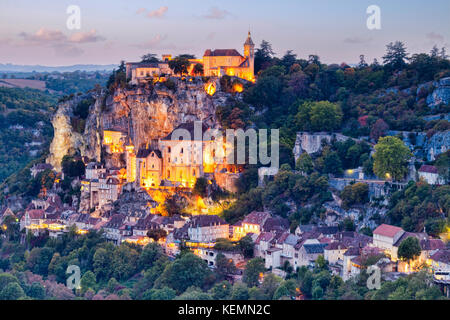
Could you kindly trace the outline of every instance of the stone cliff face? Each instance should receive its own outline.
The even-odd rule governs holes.
[[[298,132],[297,134],[293,152],[296,162],[300,155],[305,152],[311,154],[322,151],[323,142],[328,144],[334,139],[341,142],[351,138],[338,133],[328,133],[320,132],[316,133],[302,132]]]
[[[226,95],[218,92],[212,97],[205,92],[203,83],[193,84],[187,84],[180,81],[175,91],[169,90],[161,84],[133,89],[119,89],[111,96],[107,97],[105,109],[101,114],[101,125],[103,129],[116,129],[128,133],[134,145],[138,147],[155,139],[162,138],[169,134],[176,127],[182,123],[202,120],[209,126],[216,126],[215,107],[226,100]]]
[[[450,104],[450,77],[445,77],[447,78],[443,78],[438,81],[433,82],[432,87],[433,85],[434,89],[431,94],[427,97],[427,104],[432,108],[433,108],[442,104],[446,105]]]
[[[217,126],[215,111],[217,106],[225,103],[230,94],[220,92],[219,83],[215,83],[217,90],[213,96],[208,95],[205,90],[205,83],[198,81],[198,83],[178,81],[175,89],[169,90],[164,84],[148,85],[144,87],[137,87],[117,89],[111,95],[100,94],[94,97],[95,103],[91,104],[83,135],[75,132],[71,124],[74,107],[81,101],[82,97],[77,97],[72,100],[61,104],[52,121],[55,131],[55,135],[50,147],[50,154],[46,161],[52,164],[57,170],[61,170],[60,162],[64,155],[73,154],[78,151],[81,155],[97,161],[101,161],[101,155],[103,135],[103,130],[117,130],[126,134],[136,148],[152,141],[166,136],[175,128],[182,123],[200,120],[211,127]]]

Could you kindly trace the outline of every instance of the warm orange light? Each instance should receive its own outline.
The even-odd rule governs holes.
[[[205,90],[208,95],[213,96],[216,91],[216,87],[215,83],[211,82],[205,85]]]
[[[233,91],[239,93],[241,93],[244,89],[243,85],[240,83],[235,83],[233,86]]]

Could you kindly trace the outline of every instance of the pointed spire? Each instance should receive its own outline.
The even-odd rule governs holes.
[[[248,36],[245,43],[243,44],[246,45],[254,45],[254,44],[251,38],[251,33],[249,29],[248,34]]]

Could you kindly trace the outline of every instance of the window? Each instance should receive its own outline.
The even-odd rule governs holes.
[[[184,148],[181,148],[181,149],[180,153],[183,154],[184,150]]]
[[[168,153],[171,153],[171,147],[169,145],[168,149]]]
[[[168,170],[167,173],[167,178],[170,178],[170,170]]]

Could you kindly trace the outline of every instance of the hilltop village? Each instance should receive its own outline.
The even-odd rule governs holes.
[[[381,270],[385,281],[391,281],[427,268],[444,295],[449,297],[450,271],[449,228],[439,233],[424,230],[407,231],[401,227],[379,222],[386,214],[390,195],[421,185],[438,187],[448,184],[447,177],[434,165],[429,164],[448,151],[449,143],[448,131],[438,132],[430,138],[423,134],[410,135],[407,131],[382,129],[383,133],[375,137],[355,137],[342,133],[303,129],[290,135],[295,168],[283,165],[279,168],[258,167],[255,172],[258,188],[276,189],[286,181],[295,186],[293,194],[282,191],[285,202],[274,209],[241,206],[245,214],[235,217],[224,214],[237,201],[247,167],[227,162],[226,156],[229,146],[222,140],[199,139],[196,130],[204,137],[209,130],[221,128],[225,117],[219,118],[217,110],[231,99],[241,103],[246,90],[258,80],[255,74],[255,47],[249,31],[242,56],[236,49],[207,49],[201,59],[163,55],[161,60],[151,57],[146,61],[125,63],[126,82],[123,86],[112,86],[108,93],[100,90],[62,102],[53,120],[55,135],[46,161],[34,164],[30,169],[32,177],[54,174],[54,182],[39,190],[39,195],[24,208],[14,208],[12,201],[0,211],[0,224],[11,218],[19,223],[23,242],[28,234],[38,238],[44,234],[56,239],[69,232],[85,235],[92,231],[101,231],[108,241],[119,246],[126,243],[144,247],[150,243],[158,243],[166,256],[173,260],[184,250],[189,250],[206,262],[211,269],[217,268],[217,257],[223,255],[237,267],[226,276],[232,281],[241,281],[249,259],[261,258],[265,265],[260,280],[271,273],[283,278],[302,267],[312,269],[325,262],[332,273],[346,281],[359,275],[373,264]],[[377,151],[377,143],[400,137],[405,141],[403,152],[409,155],[399,179],[393,171],[379,174],[367,169],[362,154],[369,160]],[[362,158],[341,170],[326,172],[327,179],[319,178],[312,161],[322,157],[317,164],[332,167],[337,161],[327,157],[332,147],[360,148],[348,157]],[[405,242],[419,242],[419,252],[406,260],[403,247]],[[435,84],[436,88],[430,95],[447,86],[450,78],[444,78]],[[306,194],[308,187],[313,191],[300,201],[294,201],[296,194]],[[84,105],[90,113],[83,118],[77,115]],[[316,214],[312,213],[318,197],[322,197]],[[238,244],[247,243],[249,250],[236,249]],[[68,175],[72,176],[69,187],[63,185]],[[445,204],[440,207],[442,217],[448,210]],[[77,191],[62,196],[64,188]],[[178,132],[186,132],[189,138],[179,138]],[[176,69],[180,59],[184,61],[183,67]],[[268,191],[263,200],[269,199],[271,195]],[[294,217],[296,211],[301,214],[300,219]],[[364,124],[368,117],[357,120]],[[309,215],[307,223],[301,222]]]

